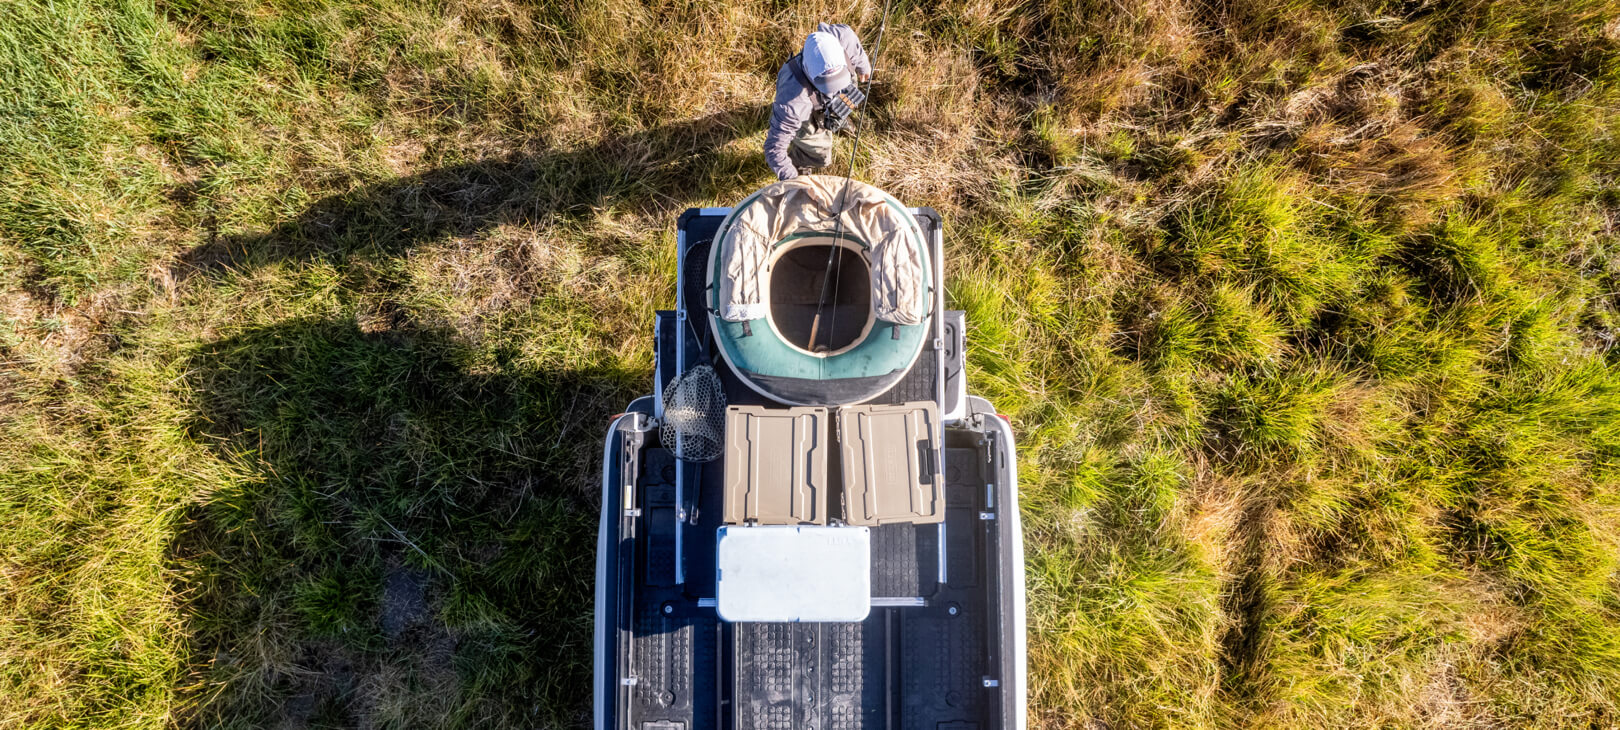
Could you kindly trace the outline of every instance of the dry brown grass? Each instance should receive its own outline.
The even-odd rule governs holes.
[[[198,1],[153,6],[16,3],[0,16],[0,294],[0,725],[146,727],[234,722],[258,726],[569,726],[584,716],[592,476],[598,425],[646,384],[651,312],[672,300],[674,218],[687,206],[728,204],[770,179],[758,154],[776,66],[820,18],[875,29],[881,3],[458,2],[436,5]],[[1020,433],[1030,575],[1032,716],[1038,727],[1601,727],[1615,724],[1620,644],[1613,461],[1620,435],[1612,346],[1619,327],[1615,115],[1620,105],[1620,26],[1613,3],[948,2],[894,7],[862,133],[858,175],[946,215],[951,301],[969,312],[971,383],[1013,418]],[[388,631],[389,600],[415,600],[409,642]],[[400,575],[422,576],[420,596],[387,588]]]

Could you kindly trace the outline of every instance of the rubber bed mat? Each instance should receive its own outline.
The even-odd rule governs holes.
[[[725,623],[699,601],[714,595],[712,537],[720,519],[718,475],[698,472],[690,485],[702,484],[698,524],[674,527],[672,481],[678,464],[662,448],[644,450],[637,501],[650,519],[634,545],[636,591],[623,637],[628,656],[621,730],[740,730],[782,728],[813,730],[990,730],[996,713],[996,690],[986,684],[992,660],[995,620],[985,591],[988,530],[996,523],[980,519],[986,490],[982,454],[971,447],[945,449],[946,521],[941,525],[886,524],[872,529],[874,597],[923,598],[926,606],[875,606],[867,620],[856,623]],[[673,529],[686,530],[686,584],[671,582]],[[938,557],[947,556],[946,581],[940,583]]]

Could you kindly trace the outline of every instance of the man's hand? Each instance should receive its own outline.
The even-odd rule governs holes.
[[[868,83],[871,78],[871,73],[860,73],[856,75],[860,83]]]

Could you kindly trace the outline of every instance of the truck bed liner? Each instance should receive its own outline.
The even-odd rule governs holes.
[[[636,594],[630,652],[634,680],[629,718],[637,730],[690,730],[697,728],[844,730],[899,728],[970,730],[988,727],[992,690],[984,685],[991,659],[985,638],[995,629],[983,589],[982,540],[987,531],[977,509],[984,500],[983,456],[972,448],[950,448],[946,453],[948,510],[944,526],[948,575],[945,584],[938,583],[939,525],[896,524],[873,527],[873,598],[918,599],[895,606],[876,605],[867,620],[857,623],[723,623],[703,599],[712,598],[713,582],[693,581],[682,587],[646,580]],[[670,552],[657,546],[668,534],[648,530],[639,565],[648,571],[663,571]],[[669,463],[668,451],[648,447],[643,474]],[[703,532],[716,517],[702,517],[692,531]],[[646,488],[642,493],[653,500],[660,490]]]

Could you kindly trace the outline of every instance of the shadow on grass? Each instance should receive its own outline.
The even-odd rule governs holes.
[[[210,235],[207,241],[183,254],[174,270],[177,278],[221,274],[287,260],[321,260],[341,263],[352,258],[383,259],[399,256],[430,240],[470,235],[505,224],[537,225],[563,218],[577,218],[613,205],[637,213],[677,213],[693,200],[731,193],[735,187],[757,181],[764,170],[762,154],[751,148],[745,153],[725,149],[730,142],[763,129],[768,108],[755,104],[642,131],[612,136],[597,144],[575,150],[514,153],[494,159],[449,166],[332,195],[313,204],[294,219],[262,232],[242,235]]]
[[[404,330],[366,334],[347,321],[299,320],[262,328],[201,347],[191,359],[192,384],[200,406],[194,432],[249,475],[195,507],[172,561],[189,575],[193,656],[199,659],[193,726],[289,727],[572,726],[588,722],[599,441],[608,418],[643,389],[642,374],[617,371],[469,373],[459,364],[450,333]]]
[[[474,366],[455,332],[427,328],[401,316],[380,332],[363,332],[349,319],[299,319],[245,331],[194,350],[187,367],[199,412],[192,432],[246,474],[193,507],[169,560],[186,578],[192,662],[186,724],[198,727],[582,727],[590,722],[591,622],[601,439],[609,417],[645,390],[645,374],[604,368],[542,373],[501,364]],[[500,227],[583,219],[603,208],[672,215],[696,196],[730,193],[763,171],[757,152],[727,151],[727,144],[765,124],[765,107],[748,107],[610,139],[582,150],[509,155],[370,185],[322,199],[294,219],[256,235],[218,236],[182,257],[175,274],[204,282],[284,260],[386,265],[422,244]]]
[[[473,367],[455,332],[425,328],[401,316],[381,332],[363,331],[350,319],[301,319],[253,329],[196,349],[187,365],[198,411],[192,431],[246,475],[194,506],[170,562],[185,575],[193,662],[186,724],[201,727],[563,727],[589,724],[593,583],[600,444],[608,418],[645,390],[645,375],[610,368],[542,372],[501,365]],[[389,262],[434,239],[472,236],[496,226],[585,218],[601,208],[672,214],[698,195],[727,195],[756,176],[759,155],[726,150],[727,143],[762,126],[765,108],[754,106],[615,138],[586,149],[521,155],[449,167],[328,197],[285,224],[255,235],[215,238],[185,255],[175,273],[205,281],[281,261]]]

